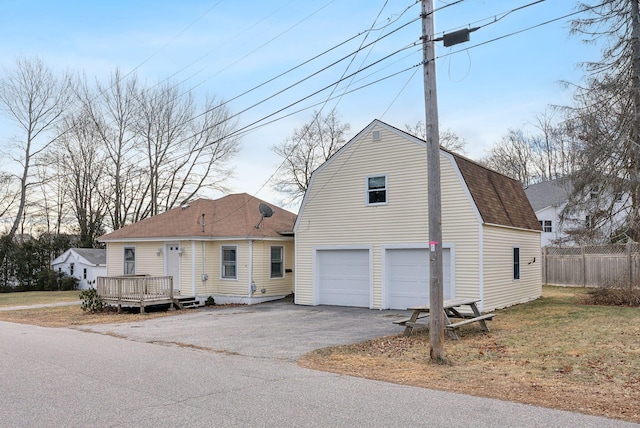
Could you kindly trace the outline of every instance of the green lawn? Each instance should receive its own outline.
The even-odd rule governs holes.
[[[0,307],[14,306],[33,305],[51,303],[80,301],[79,297],[80,291],[75,290],[73,291],[42,291],[26,292],[0,293]]]

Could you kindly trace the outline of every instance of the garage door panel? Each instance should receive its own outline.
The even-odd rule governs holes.
[[[425,249],[390,249],[386,251],[386,258],[385,262],[388,305],[389,309],[405,309],[409,307],[429,304],[429,284],[430,280],[429,273],[429,251]],[[444,296],[445,300],[451,298],[451,274],[450,249],[443,249],[443,274]]]
[[[317,256],[319,304],[347,306],[369,307],[370,297],[370,281],[369,250],[318,250]]]

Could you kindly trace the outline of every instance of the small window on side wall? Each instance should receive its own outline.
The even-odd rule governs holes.
[[[387,175],[381,175],[379,176],[372,176],[367,178],[367,205],[387,204]]]
[[[284,263],[283,256],[284,250],[282,246],[271,246],[270,265],[271,265],[270,272],[270,278],[284,278]]]
[[[520,248],[518,247],[514,247],[513,250],[513,280],[519,280],[520,278]]]

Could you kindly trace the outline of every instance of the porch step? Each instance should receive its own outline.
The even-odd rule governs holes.
[[[180,309],[196,308],[201,306],[200,302],[194,297],[174,297],[174,302],[176,306]]]

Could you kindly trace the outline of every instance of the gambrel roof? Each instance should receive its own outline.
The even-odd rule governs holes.
[[[122,228],[99,238],[100,241],[146,240],[171,239],[214,239],[218,238],[251,239],[278,238],[292,234],[296,215],[290,212],[272,205],[245,193],[228,195],[215,200],[199,199],[184,205]],[[262,217],[259,208],[260,204],[265,204],[272,208],[274,214],[260,222]],[[260,223],[259,229],[255,227]]]
[[[441,148],[442,151],[452,156],[458,168],[481,217],[482,223],[538,231],[542,230],[540,224],[520,182],[507,176],[490,169],[462,156]],[[383,127],[408,139],[426,147],[426,141],[376,119],[361,131],[347,143],[326,162],[331,162],[344,151],[347,147],[377,126]]]
[[[452,154],[482,218],[485,223],[534,230],[540,230],[540,224],[520,182],[476,163],[459,155]]]

